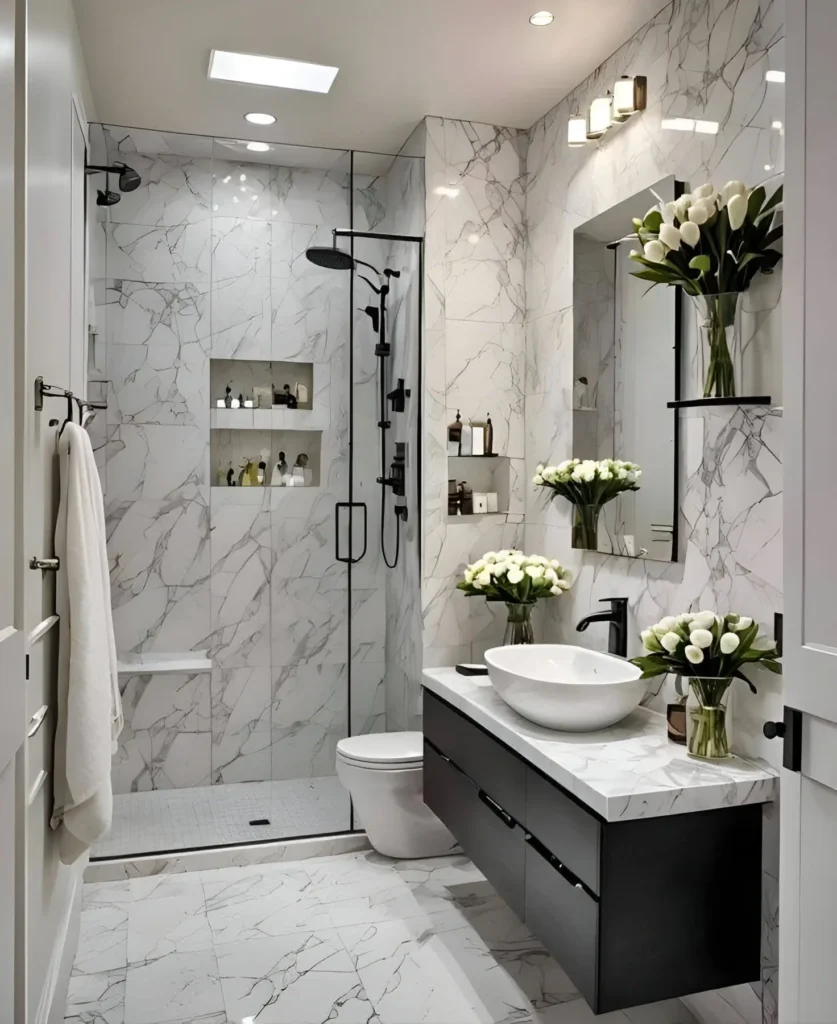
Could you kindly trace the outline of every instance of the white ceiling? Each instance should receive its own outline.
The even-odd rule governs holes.
[[[664,0],[73,0],[99,120],[113,124],[308,145],[396,153],[418,121],[427,113],[526,129],[662,8]],[[324,95],[212,81],[206,78],[210,49],[223,48],[339,66],[340,71],[329,94]],[[242,114],[252,110],[273,113],[278,121],[268,129],[245,124]],[[545,7],[556,15],[550,27],[536,28],[527,23],[530,14]]]

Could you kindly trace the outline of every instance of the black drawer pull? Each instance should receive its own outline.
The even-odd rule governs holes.
[[[598,901],[598,897],[571,871],[553,854],[530,833],[526,833],[524,837],[526,843],[545,860],[574,888],[584,892],[594,900]]]
[[[482,803],[486,805],[497,817],[499,817],[508,828],[514,828],[516,823],[514,819],[498,804],[487,795],[483,790],[478,791],[478,797]]]

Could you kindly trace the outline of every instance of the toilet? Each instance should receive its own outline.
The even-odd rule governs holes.
[[[394,732],[361,735],[342,739],[337,743],[336,766],[338,778],[351,795],[357,814],[373,848],[386,857],[410,859],[436,857],[449,853],[457,847],[456,841],[448,829],[423,802],[423,737],[421,732]]]

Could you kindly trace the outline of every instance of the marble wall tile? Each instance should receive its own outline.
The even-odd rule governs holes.
[[[107,446],[106,496],[109,502],[145,499],[153,500],[194,495],[196,489],[209,483],[208,474],[209,443],[206,429],[191,425],[123,424],[112,433]]]
[[[274,667],[341,664],[345,662],[348,641],[347,624],[349,611],[347,581],[344,566],[339,566],[322,577],[284,578],[274,574],[271,580],[272,613],[271,618],[271,661]]]
[[[277,167],[272,189],[276,200],[276,213],[273,220],[298,224],[327,225],[329,229],[349,227],[350,211],[350,181],[347,172],[347,161],[335,153],[335,163],[331,170],[290,167]]]
[[[211,291],[211,352],[213,358],[228,358],[266,360],[271,359],[271,314],[272,288],[270,279],[251,269],[237,276],[230,277],[213,284]]]
[[[272,779],[321,777],[335,774],[335,755],[337,741],[349,734],[348,709],[348,666],[344,663],[291,665],[274,670],[271,722],[272,730],[271,756],[272,760]]]
[[[216,287],[222,282],[251,274],[268,279],[271,275],[271,225],[261,220],[214,216],[212,222],[212,282]]]
[[[305,250],[312,246],[331,245],[331,228],[311,223],[306,224],[281,222],[273,224],[272,297],[272,359],[298,359],[321,362],[330,360],[348,340],[349,283],[347,274],[317,267],[306,259]]]
[[[446,365],[446,398],[448,422],[452,422],[458,409],[462,412],[463,421],[470,419],[483,420],[490,415],[494,429],[494,451],[504,456],[524,458],[524,421],[523,412],[524,382],[524,330],[522,324],[496,324],[462,321],[449,321],[447,328]]]
[[[269,221],[275,216],[276,203],[273,187],[276,175],[276,168],[267,164],[257,164],[214,159],[213,164],[212,205],[213,214],[217,217],[245,218]]]
[[[260,504],[238,505],[223,501],[215,502],[215,490],[210,512],[211,536],[211,654],[216,664],[226,667],[268,667],[271,663],[270,627],[271,619],[271,573],[276,558],[271,545],[271,517],[268,492],[262,492]]]
[[[209,674],[192,675],[171,674],[130,676],[124,679],[122,697],[126,724],[120,737],[118,750],[113,759],[112,781],[114,793],[129,793],[144,790],[209,785],[211,768],[211,714]]]
[[[262,781],[271,777],[271,671],[268,667],[248,668],[214,668],[212,672],[211,694],[212,770],[212,782],[221,784],[251,781]]]
[[[162,227],[110,222],[105,225],[107,273],[110,278],[157,283],[208,283],[210,274],[211,254],[210,220],[201,220],[194,223],[179,224]]]

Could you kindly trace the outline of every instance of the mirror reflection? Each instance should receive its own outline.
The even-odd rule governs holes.
[[[580,459],[619,459],[639,464],[642,469],[640,489],[621,493],[601,509],[595,548],[602,553],[669,561],[677,561],[677,468],[678,414],[666,404],[678,398],[678,361],[680,322],[680,295],[678,289],[653,287],[631,275],[637,265],[628,256],[637,243],[631,219],[660,201],[672,201],[684,190],[672,175],[580,225],[574,233],[574,289],[573,456]]]

